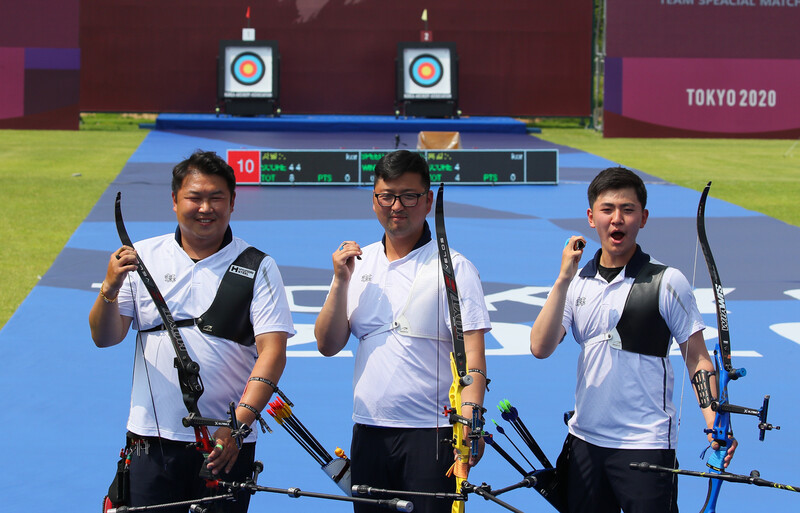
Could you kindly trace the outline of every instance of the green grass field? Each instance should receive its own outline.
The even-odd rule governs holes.
[[[0,130],[0,202],[3,206],[8,220],[0,225],[0,325],[4,325],[31,289],[50,266],[67,241],[146,135],[146,131],[135,128],[122,129],[111,123],[106,130],[53,131],[28,131]]]
[[[543,128],[542,139],[580,149],[632,168],[638,169],[676,184],[700,191],[709,180],[714,182],[711,195],[752,210],[758,211],[796,226],[800,226],[800,212],[795,203],[800,195],[800,144],[790,140],[678,139],[605,139],[596,131],[578,128],[566,129],[553,129]]]
[[[0,130],[0,199],[10,220],[0,226],[0,325],[4,325],[41,276],[45,273],[72,234],[144,138],[148,132],[139,128],[139,123],[151,123],[155,115],[83,114],[80,131],[22,131]],[[707,181],[714,180],[713,196],[800,226],[800,211],[793,206],[800,192],[800,144],[792,148],[795,141],[781,140],[617,139],[604,139],[598,132],[581,128],[549,128],[553,126],[576,126],[577,122],[549,122],[539,136],[546,140],[574,147],[696,190],[701,190]],[[98,279],[102,278],[102,270],[98,270]]]

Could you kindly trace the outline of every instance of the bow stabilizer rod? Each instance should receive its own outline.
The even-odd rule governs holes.
[[[658,472],[667,472],[679,475],[683,475],[706,478],[716,480],[748,484],[765,487],[773,488],[800,493],[800,486],[795,486],[778,483],[766,480],[760,477],[760,472],[756,470],[751,471],[750,476],[730,473],[702,472],[671,468],[644,462],[639,463],[631,462],[630,468],[643,471]]]

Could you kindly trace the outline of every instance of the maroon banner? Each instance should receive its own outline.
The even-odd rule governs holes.
[[[465,2],[457,0],[388,2],[381,0],[265,0],[256,4],[243,0],[220,1],[216,0],[138,0],[135,5],[123,0],[81,0],[81,107],[85,110],[110,111],[213,112],[216,101],[216,62],[220,40],[240,39],[242,27],[254,27],[256,39],[278,41],[280,56],[280,106],[284,113],[392,114],[394,110],[397,42],[417,42],[426,24],[420,19],[424,8],[428,9],[427,28],[436,42],[455,42],[459,57],[459,105],[465,115],[591,115],[591,68],[592,0],[567,0],[556,2]],[[250,19],[245,17],[250,5]]]
[[[604,88],[604,135],[612,137],[797,137],[800,133],[800,99],[795,91],[800,75],[800,40],[797,28],[800,24],[800,0],[609,0],[607,16],[607,52]]]

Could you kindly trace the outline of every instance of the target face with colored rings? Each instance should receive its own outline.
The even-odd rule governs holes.
[[[437,84],[443,78],[443,67],[441,61],[436,57],[430,54],[421,54],[412,60],[409,69],[409,74],[412,81],[416,84],[422,87],[431,87]]]
[[[261,57],[254,53],[250,52],[243,52],[235,57],[231,64],[231,74],[234,79],[241,84],[246,85],[252,85],[257,83],[264,77],[265,71],[265,66]]]

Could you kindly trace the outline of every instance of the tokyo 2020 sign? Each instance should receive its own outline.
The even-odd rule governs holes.
[[[604,96],[604,135],[614,137],[796,137],[800,134],[800,96],[796,91],[800,76],[800,0],[609,0],[607,11],[607,55],[605,61]]]

